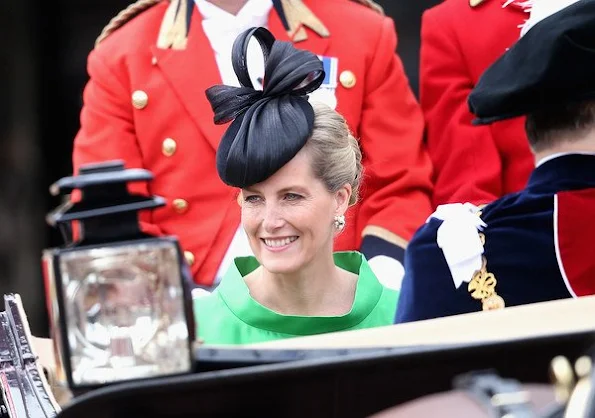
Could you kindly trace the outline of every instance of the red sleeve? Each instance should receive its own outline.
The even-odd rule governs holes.
[[[472,117],[468,109],[467,98],[473,87],[473,82],[466,66],[466,59],[472,59],[464,56],[452,27],[437,15],[431,11],[424,13],[422,20],[420,78],[420,99],[426,121],[428,150],[433,163],[435,176],[434,205],[455,202],[488,203],[502,195],[501,160],[489,126],[471,126]]]
[[[88,63],[88,70],[90,79],[85,88],[83,98],[84,102],[80,117],[81,127],[74,141],[73,158],[73,166],[76,174],[82,165],[112,160],[123,160],[126,168],[144,168],[142,158],[141,151],[136,138],[131,99],[132,91],[126,81],[127,77],[109,67],[100,57],[98,50],[93,50],[89,56]],[[145,232],[155,235],[160,235],[159,228],[150,221],[150,212],[144,211],[140,213],[141,227]],[[148,186],[143,182],[129,184],[129,192],[146,195],[150,193]]]
[[[431,212],[430,198],[432,189],[431,182],[431,164],[423,143],[423,119],[421,110],[411,90],[400,59],[395,53],[397,38],[392,19],[384,18],[382,25],[382,30],[366,77],[365,94],[359,135],[363,155],[364,175],[364,184],[361,207],[358,213],[358,230],[364,234],[378,235],[373,230],[387,232],[389,236],[397,236],[389,240],[394,243],[403,246],[403,241],[408,241]]]

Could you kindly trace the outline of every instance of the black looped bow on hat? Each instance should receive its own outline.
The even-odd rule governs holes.
[[[217,151],[217,168],[220,178],[227,184],[242,188],[264,181],[292,159],[304,145],[312,132],[314,120],[314,112],[306,96],[321,85],[325,75],[322,63],[314,53],[297,49],[289,42],[277,41],[269,31],[263,28],[252,28],[238,36],[234,43],[232,51],[232,65],[242,87],[219,85],[207,89],[206,94],[214,113],[214,120],[217,125],[233,121],[223,136]],[[247,56],[248,44],[253,36],[261,46],[265,62],[263,90],[254,90],[247,67]]]

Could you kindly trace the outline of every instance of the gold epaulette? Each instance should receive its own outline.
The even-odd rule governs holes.
[[[169,1],[167,0],[138,0],[117,14],[104,28],[95,42],[95,47],[112,33],[136,16],[142,12],[159,3],[162,1]]]
[[[370,8],[375,11],[381,14],[381,15],[385,15],[384,10],[380,5],[372,0],[351,0]]]

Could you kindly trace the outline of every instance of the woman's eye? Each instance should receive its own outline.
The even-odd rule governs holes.
[[[285,196],[285,200],[287,200],[292,201],[301,199],[302,197],[301,195],[293,193],[287,193]]]
[[[255,203],[259,201],[260,197],[256,195],[249,195],[244,197],[244,201],[248,203]]]

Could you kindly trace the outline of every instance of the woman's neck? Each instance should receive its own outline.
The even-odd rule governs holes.
[[[206,0],[223,10],[233,15],[237,15],[242,8],[247,2],[249,0]]]
[[[348,313],[353,305],[358,276],[335,266],[333,257],[331,253],[330,257],[320,257],[301,270],[291,274],[276,274],[268,271],[262,267],[259,268],[245,278],[252,297],[259,303],[276,312],[287,315],[308,316],[336,316]]]

